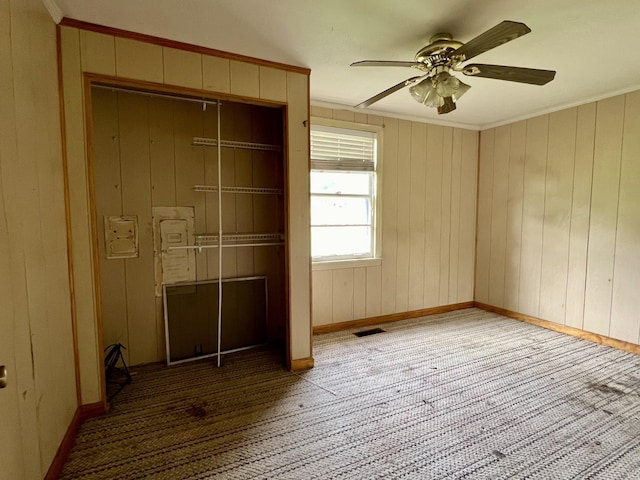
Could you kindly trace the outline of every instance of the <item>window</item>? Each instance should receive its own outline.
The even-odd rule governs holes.
[[[324,262],[372,259],[378,258],[379,237],[376,226],[379,222],[377,203],[377,196],[379,177],[378,143],[380,134],[380,127],[317,119],[313,119],[311,130],[311,220],[312,258],[315,263]]]

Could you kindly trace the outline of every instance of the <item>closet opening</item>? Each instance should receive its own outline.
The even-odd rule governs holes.
[[[209,358],[215,366],[224,365],[224,354],[266,345],[278,350],[283,366],[287,362],[288,312],[288,291],[286,273],[286,241],[284,107],[280,105],[260,105],[223,98],[198,98],[166,92],[150,92],[121,86],[93,83],[90,88],[90,151],[89,173],[92,187],[93,224],[98,272],[102,349],[114,344],[123,344],[122,354],[128,366],[165,362],[170,365]]]

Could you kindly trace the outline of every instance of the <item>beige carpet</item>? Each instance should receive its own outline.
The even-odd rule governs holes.
[[[298,375],[282,370],[278,356],[265,348],[226,356],[220,370],[209,361],[169,368],[158,365],[135,369],[134,381],[115,397],[109,414],[84,423],[64,470],[64,479],[443,479],[456,478],[605,479],[640,478],[640,357],[477,310],[467,310],[381,326],[386,332],[358,338],[350,331],[314,337],[315,369]]]

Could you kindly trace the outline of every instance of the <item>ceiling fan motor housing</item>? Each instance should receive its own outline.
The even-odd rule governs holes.
[[[451,34],[447,33],[439,33],[431,37],[429,45],[426,46],[416,53],[415,58],[416,62],[423,63],[431,67],[445,64],[450,62],[450,54],[463,45],[462,43],[454,40]]]

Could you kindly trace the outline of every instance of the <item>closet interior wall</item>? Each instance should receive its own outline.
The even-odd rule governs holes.
[[[92,92],[94,184],[99,244],[103,339],[104,347],[117,342],[124,344],[127,363],[133,365],[166,360],[162,298],[155,293],[152,207],[194,207],[195,219],[195,234],[218,234],[218,195],[193,190],[195,185],[218,185],[217,149],[191,145],[194,137],[217,138],[217,105],[203,107],[202,103],[144,95],[93,87]],[[266,276],[268,285],[268,336],[270,341],[284,341],[286,309],[284,255],[284,246],[223,248],[222,278]],[[284,195],[250,195],[222,193],[222,233],[263,233],[284,232]],[[283,109],[226,101],[222,101],[220,108],[220,135],[223,140],[283,145]],[[262,187],[284,189],[282,152],[241,149],[222,147],[221,182],[222,186]],[[106,259],[103,217],[118,215],[137,215],[139,254],[137,258]],[[218,249],[204,249],[196,254],[196,281],[221,278],[218,266]]]

